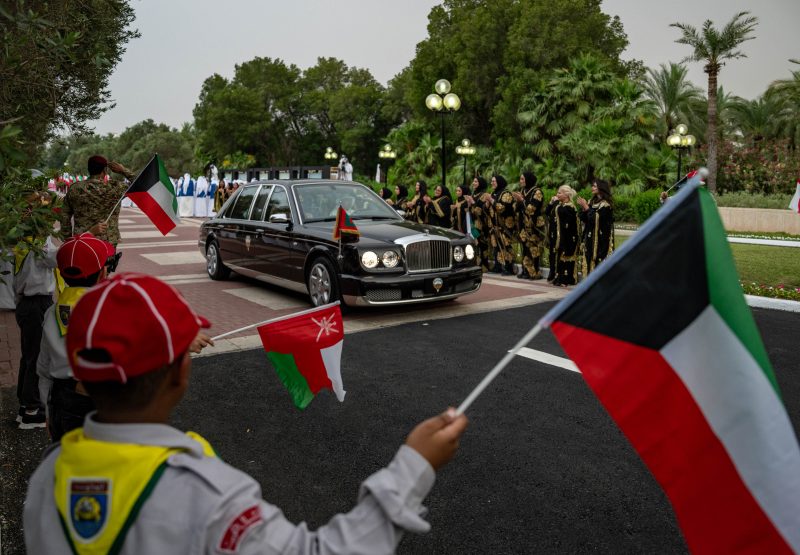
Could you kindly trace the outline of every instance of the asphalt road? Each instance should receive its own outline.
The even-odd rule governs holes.
[[[347,398],[341,404],[328,392],[321,393],[303,413],[294,408],[263,352],[256,350],[196,359],[189,394],[175,415],[174,425],[204,434],[224,460],[252,474],[262,485],[266,499],[280,506],[291,520],[306,520],[313,529],[353,505],[361,480],[388,462],[415,422],[461,401],[488,370],[547,309],[549,304],[381,329],[346,335],[342,365]],[[398,553],[677,553],[687,551],[667,500],[651,476],[578,374],[518,356],[467,413],[472,421],[456,459],[440,473],[427,503],[432,530],[426,535],[405,537]],[[799,314],[753,309],[796,430],[800,430],[800,370],[796,363],[796,335],[800,325]],[[4,488],[3,509],[10,531],[3,536],[4,553],[20,552],[11,545],[18,530],[18,511],[38,436],[12,429],[13,403],[4,402],[2,460],[4,476],[15,476],[13,486]],[[537,337],[529,347],[564,356],[549,331]],[[5,401],[14,392],[3,390]]]

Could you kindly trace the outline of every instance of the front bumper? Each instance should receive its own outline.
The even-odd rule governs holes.
[[[454,298],[477,291],[481,287],[482,273],[480,267],[471,266],[446,271],[414,274],[392,275],[375,275],[357,276],[344,274],[339,277],[344,302],[351,306],[376,306],[409,304],[440,301]],[[437,291],[433,284],[437,280],[441,280],[441,286]]]

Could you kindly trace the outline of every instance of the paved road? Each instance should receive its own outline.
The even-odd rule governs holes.
[[[352,505],[360,480],[386,463],[415,421],[463,399],[481,377],[552,303],[441,320],[424,321],[346,335],[343,357],[343,374],[347,396],[343,404],[325,391],[303,412],[295,410],[262,351],[252,350],[196,359],[189,394],[173,419],[176,426],[201,432],[227,461],[254,475],[261,482],[266,498],[280,505],[291,520],[306,520],[313,528]],[[518,356],[470,410],[471,425],[456,460],[442,472],[427,503],[433,528],[430,534],[404,538],[399,553],[412,553],[680,553],[686,549],[665,496],[576,372]],[[786,405],[796,429],[800,429],[800,376],[793,347],[800,320],[799,314],[755,309],[755,314],[776,372]],[[529,348],[560,357],[564,355],[549,332],[538,336]],[[20,433],[11,433],[10,450],[21,444]],[[6,497],[18,503],[22,494],[20,487]],[[12,412],[5,410],[3,426],[8,433]],[[16,473],[20,481],[31,467],[27,465]]]

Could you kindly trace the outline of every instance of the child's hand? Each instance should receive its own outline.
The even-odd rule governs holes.
[[[214,342],[210,337],[200,331],[189,347],[189,351],[193,353],[199,353],[207,346],[214,346]]]
[[[409,435],[405,444],[413,448],[428,461],[436,471],[452,459],[459,445],[459,439],[466,428],[468,421],[465,415],[455,416],[455,410],[451,408],[446,412],[422,422],[415,427]]]

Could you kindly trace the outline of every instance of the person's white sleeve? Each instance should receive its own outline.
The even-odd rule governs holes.
[[[360,553],[376,555],[394,553],[404,530],[420,533],[428,531],[430,526],[423,518],[427,511],[421,502],[434,484],[435,475],[431,465],[411,447],[402,446],[388,466],[375,473],[362,483],[358,503],[349,513],[336,515],[326,524],[315,531],[310,531],[305,523],[296,525],[287,520],[279,508],[262,500],[259,488],[254,482],[240,491],[231,493],[212,516],[208,527],[207,554],[290,554],[295,555]]]

